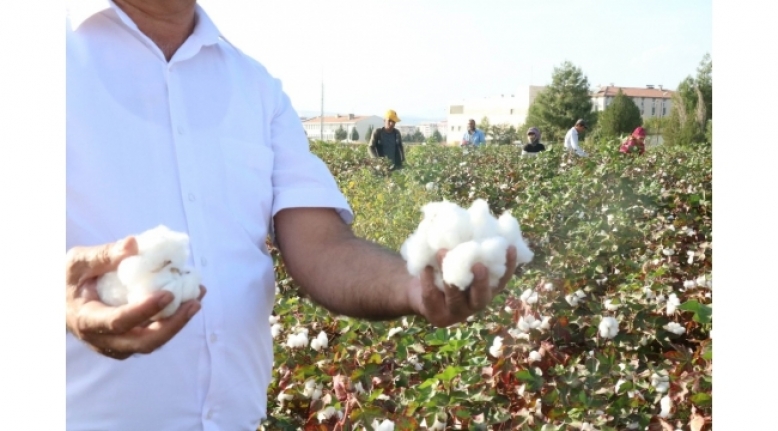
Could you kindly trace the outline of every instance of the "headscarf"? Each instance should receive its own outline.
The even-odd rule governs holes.
[[[642,127],[638,127],[633,131],[632,136],[636,138],[645,137],[646,137],[646,132],[644,128]]]
[[[535,133],[535,137],[532,143],[538,142],[540,141],[541,133],[538,128],[534,127],[531,127],[531,128],[527,130],[527,133],[533,132]]]

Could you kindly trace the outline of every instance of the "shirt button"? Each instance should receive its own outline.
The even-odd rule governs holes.
[[[210,336],[210,340],[213,344],[214,343],[216,342],[218,338],[216,334],[211,334]]]
[[[190,193],[189,192],[188,197],[189,201],[195,201],[196,199],[194,194]]]

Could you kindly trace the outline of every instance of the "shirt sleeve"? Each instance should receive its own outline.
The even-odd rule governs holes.
[[[272,178],[273,186],[273,194],[272,217],[283,209],[305,207],[322,207],[335,209],[346,223],[353,222],[353,213],[330,171],[324,162],[310,151],[309,144],[299,118],[288,97],[282,90],[280,81],[276,79],[276,103],[270,126],[270,137],[274,158]]]

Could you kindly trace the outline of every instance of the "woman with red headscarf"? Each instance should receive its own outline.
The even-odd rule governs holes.
[[[641,155],[643,155],[645,151],[645,142],[646,133],[644,127],[637,127],[629,138],[623,142],[619,150],[622,153],[626,154],[637,151]]]

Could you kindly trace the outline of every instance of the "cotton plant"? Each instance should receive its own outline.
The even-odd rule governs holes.
[[[492,215],[485,199],[476,199],[467,210],[450,201],[430,202],[422,207],[423,218],[414,232],[406,239],[400,250],[402,257],[406,260],[409,273],[419,277],[427,266],[433,267],[435,276],[434,280],[436,287],[443,291],[444,284],[455,286],[462,290],[466,289],[473,281],[472,266],[476,263],[482,263],[488,269],[489,285],[495,289],[506,270],[506,254],[509,246],[514,246],[517,251],[517,264],[524,264],[530,262],[534,256],[522,234],[518,221],[507,211],[497,218]],[[441,248],[448,251],[440,266],[437,262],[436,254]]]
[[[667,299],[666,310],[667,315],[671,315],[675,313],[676,309],[680,306],[680,301],[676,294],[675,293],[671,293]]]
[[[328,339],[327,334],[322,330],[315,338],[311,340],[310,347],[317,352],[323,349],[328,347]]]
[[[379,422],[376,418],[372,423],[371,425],[374,431],[394,431],[395,425],[393,421],[386,419],[379,423]]]
[[[189,238],[187,234],[173,231],[162,224],[135,236],[138,248],[138,254],[123,259],[118,266],[117,270],[109,272],[99,277],[96,284],[97,293],[102,302],[112,306],[139,303],[158,291],[164,290],[173,293],[173,301],[150,319],[155,321],[172,316],[183,302],[198,298],[200,291],[200,274],[186,265],[189,254]]]
[[[498,358],[502,356],[503,348],[504,347],[502,342],[503,338],[504,337],[498,336],[496,336],[493,341],[493,343],[489,350],[490,355],[496,358]]]
[[[607,317],[603,317],[599,325],[599,334],[601,338],[608,339],[612,339],[618,334],[619,330],[619,322],[615,318],[610,316],[605,316]]]
[[[294,333],[289,335],[286,344],[287,347],[292,349],[305,347],[308,343],[308,330],[305,328],[300,328]]]
[[[572,307],[577,307],[582,299],[586,297],[586,294],[580,289],[575,292],[571,294],[566,295],[565,298],[566,302]]]
[[[303,392],[303,396],[310,399],[315,400],[320,399],[322,395],[323,385],[316,383],[315,379],[311,378],[305,381]]]
[[[526,304],[530,305],[534,304],[538,302],[538,297],[537,292],[536,292],[532,289],[526,289],[522,294],[519,299]]]
[[[651,375],[650,379],[651,381],[651,385],[655,388],[658,393],[664,393],[668,391],[670,385],[669,381],[669,377],[664,373],[660,374],[655,372]]]
[[[685,328],[681,325],[676,322],[670,322],[662,327],[665,329],[665,330],[674,334],[679,335],[683,334],[685,332]]]

